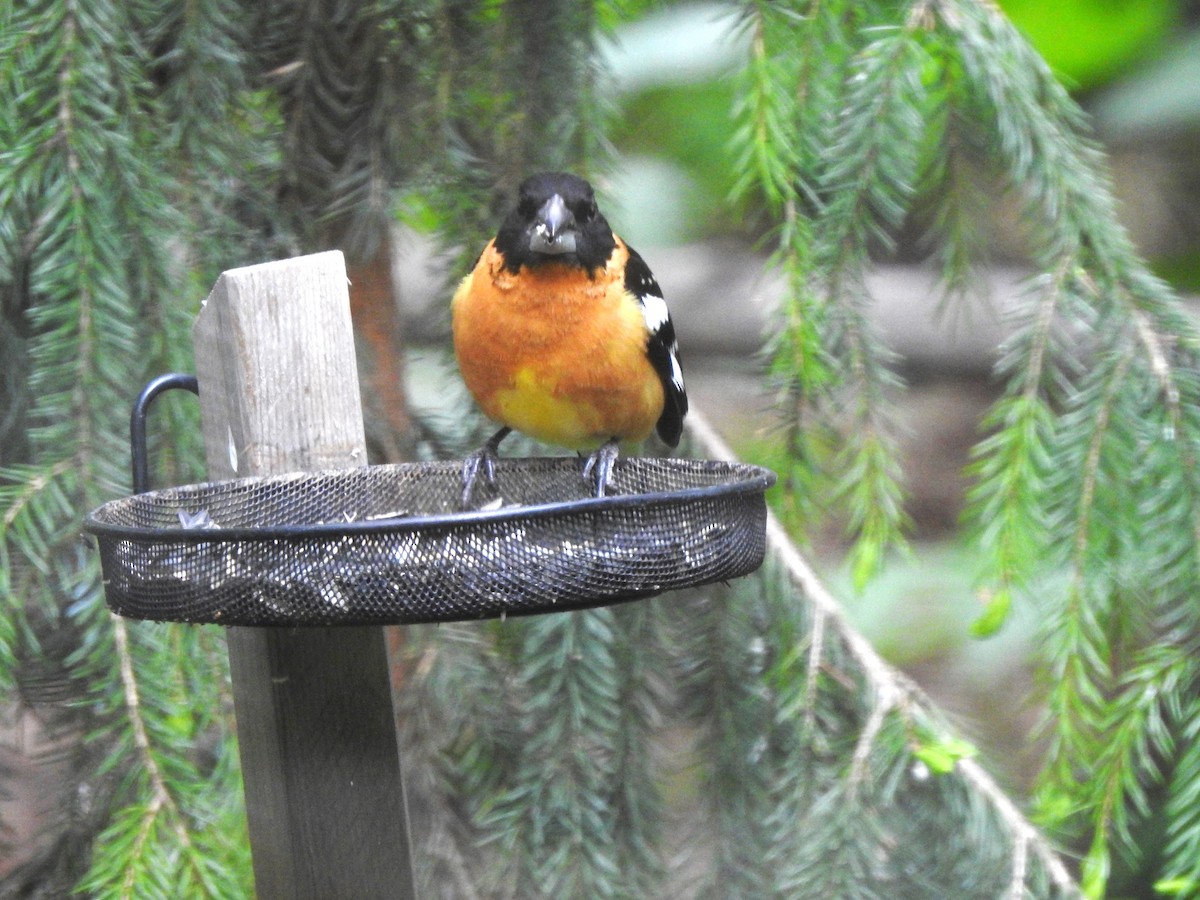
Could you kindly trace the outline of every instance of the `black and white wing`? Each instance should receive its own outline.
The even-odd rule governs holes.
[[[688,409],[688,403],[683,375],[679,360],[679,349],[674,327],[660,287],[644,260],[636,251],[629,247],[624,284],[625,289],[638,300],[648,329],[647,356],[662,382],[664,393],[664,407],[656,426],[657,433],[668,446],[677,446],[682,433],[683,421]]]

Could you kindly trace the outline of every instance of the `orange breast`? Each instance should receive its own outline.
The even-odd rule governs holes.
[[[466,385],[487,416],[542,441],[575,449],[591,449],[613,437],[640,442],[650,434],[663,408],[663,388],[646,355],[647,332],[639,305],[623,288],[624,245],[619,243],[606,269],[589,278],[584,271],[557,263],[522,269],[517,275],[502,269],[500,254],[490,244],[471,274],[463,280],[451,304],[456,356]]]

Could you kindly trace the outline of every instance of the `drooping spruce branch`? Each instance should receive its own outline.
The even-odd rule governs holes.
[[[912,34],[924,25],[924,8],[918,4],[901,27],[878,21],[876,11],[839,3],[746,5],[741,26],[751,32],[750,51],[743,78],[733,150],[742,173],[734,188],[739,197],[756,193],[778,219],[775,258],[789,280],[782,325],[772,343],[772,373],[781,387],[792,468],[787,474],[791,498],[804,520],[819,512],[814,498],[827,497],[846,513],[847,528],[854,538],[853,571],[860,585],[876,571],[887,548],[902,541],[903,497],[885,394],[894,384],[887,357],[865,314],[870,301],[863,280],[868,251],[874,242],[890,243],[890,234],[903,216],[916,179],[919,156],[911,151],[919,138],[926,91],[921,78],[923,47]]]
[[[619,672],[616,665],[612,610],[602,610],[578,615],[548,616],[522,624],[513,684],[521,684],[527,693],[518,701],[524,714],[518,724],[522,738],[518,763],[493,797],[485,799],[479,825],[485,841],[499,841],[499,857],[510,871],[502,876],[513,896],[617,896],[629,893],[620,883],[620,874],[632,870],[620,862],[616,841],[617,833],[609,819],[619,808],[610,793],[615,787],[615,751],[620,741]]]
[[[94,857],[82,852],[13,874],[11,885],[66,895],[81,877],[94,896],[133,896],[141,889],[129,880],[152,871],[165,885],[175,878],[197,897],[237,893],[246,858],[238,824],[243,812],[229,802],[237,776],[230,754],[228,722],[216,712],[181,715],[191,702],[204,702],[222,682],[223,655],[164,626],[120,625],[104,610],[98,566],[79,541],[78,524],[83,512],[128,489],[128,407],[133,395],[150,374],[186,366],[188,283],[171,239],[184,229],[172,201],[188,192],[162,165],[171,138],[149,124],[162,114],[150,73],[154,57],[141,14],[158,21],[147,7],[100,3],[37,3],[3,6],[0,34],[0,95],[6,111],[0,137],[0,291],[3,331],[20,336],[4,366],[30,372],[12,427],[25,437],[8,445],[0,478],[0,559],[7,644],[0,671],[15,703],[51,704],[56,728],[77,740],[64,744],[73,795],[89,797],[87,814],[65,814],[45,826],[65,853],[105,834]],[[162,414],[180,425],[172,451],[159,456],[163,471],[192,471],[187,442],[196,418],[168,404]],[[211,740],[217,745],[215,762],[198,759],[195,748]],[[218,787],[213,797],[195,789],[212,774]],[[180,680],[207,690],[177,690]]]
[[[1000,626],[1016,596],[1046,596],[1050,755],[1040,799],[1049,821],[1081,823],[1092,835],[1083,878],[1089,894],[1103,894],[1115,850],[1130,864],[1140,854],[1132,824],[1153,817],[1151,787],[1165,790],[1164,809],[1179,810],[1175,798],[1190,782],[1167,775],[1188,748],[1175,742],[1197,680],[1191,650],[1200,632],[1196,457],[1197,331],[1169,290],[1149,274],[1119,224],[1100,154],[1077,105],[999,11],[983,1],[933,0],[886,10],[869,3],[837,17],[838,3],[746,5],[744,16],[753,33],[735,140],[743,193],[757,193],[778,223],[773,233],[790,289],[772,348],[774,376],[783,380],[794,489],[841,499],[836,509],[851,525],[857,574],[867,576],[901,527],[899,480],[886,424],[889,359],[865,327],[861,272],[914,210],[918,191],[932,192],[923,212],[945,277],[946,311],[963,307],[970,273],[979,260],[978,212],[984,199],[972,185],[975,174],[1004,185],[1021,199],[1036,276],[1017,306],[998,369],[1008,388],[984,423],[989,433],[976,449],[968,519],[988,561],[981,585],[991,600],[975,628],[983,635]],[[768,62],[790,59],[830,16],[849,25],[831,58],[847,60],[825,92],[814,92],[795,64],[760,78]],[[1158,872],[1176,893],[1187,894],[1194,865],[1174,848],[1195,845],[1168,819],[1175,839]],[[851,428],[840,430],[829,409],[846,409]],[[1146,696],[1163,692],[1149,709]]]
[[[780,221],[771,257],[787,277],[789,289],[784,298],[783,324],[770,339],[771,372],[789,414],[786,422],[786,443],[794,463],[784,475],[798,525],[811,522],[823,511],[819,499],[824,493],[819,487],[832,434],[825,418],[810,411],[826,396],[836,376],[823,340],[826,314],[823,298],[808,289],[812,255],[812,213],[816,203],[816,158],[833,119],[834,97],[841,95],[840,59],[844,54],[846,4],[822,3],[806,18],[804,4],[747,3],[737,28],[749,32],[750,55],[738,76],[738,92],[733,110],[735,126],[730,147],[736,175],[732,199],[741,203],[751,196],[761,197],[768,211]],[[794,34],[802,37],[796,53],[782,51]],[[818,46],[839,47],[839,54],[820,52]]]
[[[804,813],[813,822],[794,859],[786,889],[804,896],[938,896],[948,892],[977,897],[1074,896],[1075,888],[1064,866],[1046,842],[971,758],[973,750],[949,732],[912,683],[883,663],[862,637],[847,628],[836,601],[777,530],[771,558],[782,568],[774,576],[804,592],[809,622],[798,631],[810,639],[793,655],[779,653],[780,662],[801,663],[807,673],[804,708],[816,713],[800,719],[814,770],[808,773]],[[774,722],[777,729],[797,721],[792,704],[785,702]],[[795,606],[783,605],[780,614],[795,617]],[[941,829],[950,829],[944,842],[935,837]],[[1006,836],[997,844],[991,828]],[[959,842],[965,834],[975,835],[964,845]],[[882,853],[870,849],[883,846],[893,849]],[[785,637],[790,628],[772,632]]]
[[[198,897],[231,897],[249,893],[249,857],[234,745],[227,731],[227,711],[232,698],[222,696],[224,680],[196,676],[175,660],[201,657],[219,672],[224,665],[224,648],[211,629],[156,628],[134,636],[128,624],[113,616],[112,629],[122,689],[116,708],[113,748],[104,766],[124,773],[131,796],[99,838],[106,846],[79,887],[94,897],[142,897],[152,886],[166,896],[176,892]],[[217,732],[211,757],[197,753],[197,745],[211,729]],[[132,643],[140,638],[157,645],[135,653]],[[135,658],[144,659],[143,672],[135,671]],[[125,757],[135,757],[132,768]]]
[[[1051,612],[1052,629],[1044,645],[1052,661],[1049,729],[1052,741],[1042,796],[1045,809],[1083,815],[1092,836],[1083,871],[1084,889],[1093,896],[1104,893],[1115,849],[1130,863],[1143,854],[1129,826],[1152,815],[1148,793],[1177,752],[1172,734],[1183,724],[1167,712],[1187,703],[1196,682],[1193,648],[1200,633],[1200,610],[1195,601],[1200,574],[1196,561],[1197,484],[1194,462],[1200,434],[1195,428],[1197,332],[1167,288],[1149,275],[1118,223],[1100,158],[1066,93],[1000,18],[964,4],[946,26],[957,39],[965,71],[972,73],[980,107],[994,117],[998,163],[1025,197],[1038,239],[1032,255],[1049,271],[1060,272],[1069,303],[1053,312],[1056,327],[1074,329],[1072,354],[1083,361],[1040,390],[1041,402],[1054,403],[1058,412],[1038,445],[1015,458],[1032,476],[1024,486],[1034,500],[1017,520],[1049,522],[1045,545],[1014,559],[1028,576],[1041,563],[1062,563],[1070,572],[1067,590]],[[1171,881],[1194,869],[1192,860],[1166,855],[1159,874]],[[1017,371],[1039,358],[1016,353]],[[1065,348],[1047,348],[1062,360]]]

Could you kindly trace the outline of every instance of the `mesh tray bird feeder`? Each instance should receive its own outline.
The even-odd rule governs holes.
[[[110,502],[88,516],[84,528],[98,538],[108,605],[117,613],[138,618],[243,625],[403,624],[538,613],[634,599],[673,589],[731,579],[757,569],[764,554],[765,506],[762,493],[774,476],[758,467],[713,461],[626,458],[617,461],[610,496],[590,497],[577,460],[566,458],[501,460],[494,487],[481,491],[486,509],[458,512],[462,466],[454,462],[392,465],[245,479],[154,491]]]

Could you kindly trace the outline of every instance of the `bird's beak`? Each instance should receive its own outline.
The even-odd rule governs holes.
[[[552,242],[557,238],[564,229],[574,225],[574,218],[560,195],[554,194],[539,210],[536,221],[540,225],[544,226],[544,232],[548,240]]]
[[[576,244],[575,219],[560,195],[555,194],[540,208],[534,221],[530,244],[532,250],[541,254],[556,255],[576,252]]]

